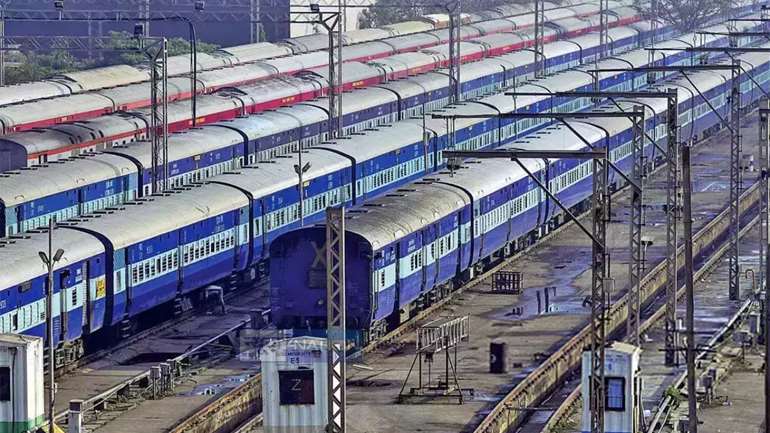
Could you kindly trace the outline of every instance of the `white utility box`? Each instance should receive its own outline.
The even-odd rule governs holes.
[[[615,433],[638,433],[641,419],[641,395],[642,383],[639,368],[639,360],[641,351],[638,347],[624,343],[616,342],[605,350],[605,431]],[[585,433],[590,432],[590,391],[591,355],[590,351],[584,351],[582,361],[582,396],[583,400],[582,425],[581,431]]]
[[[327,347],[326,339],[311,337],[298,337],[289,339],[275,341],[263,347],[260,353],[262,378],[262,388],[264,427],[265,433],[325,433],[327,423]]]
[[[35,431],[37,427],[43,424],[45,411],[44,402],[43,340],[41,338],[16,334],[0,334],[0,433],[19,433]]]

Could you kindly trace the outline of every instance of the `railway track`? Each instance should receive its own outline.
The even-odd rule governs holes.
[[[263,418],[261,411],[261,374],[258,373],[238,387],[223,395],[218,399],[203,407],[186,420],[176,426],[170,433],[248,433],[261,424]],[[457,296],[465,291],[485,282],[495,273],[538,246],[541,242],[551,238],[570,228],[572,224],[565,224],[544,235],[539,242],[524,248],[512,256],[493,266],[454,292],[449,296],[435,303],[419,313],[409,321],[396,328],[381,338],[367,345],[353,356],[357,356],[371,353],[383,346],[396,343],[410,331],[414,330],[418,324],[427,319],[442,309]]]
[[[228,432],[247,433],[261,423],[261,376],[257,374],[252,379],[203,408],[173,429],[172,433],[193,432]],[[588,335],[588,329],[584,328],[561,349],[552,355],[512,391],[503,401],[514,401],[514,407],[529,407],[542,401],[556,385],[577,366]],[[440,310],[457,295],[484,282],[495,273],[543,242],[539,242],[494,266],[449,297],[423,311],[414,318],[362,350],[363,354],[370,353],[382,346],[395,343],[409,331],[413,330],[418,324]],[[706,254],[717,238],[725,236],[727,224],[727,214],[724,210],[695,236],[695,254]],[[642,290],[644,300],[651,300],[665,283],[665,264],[660,264],[644,278]],[[625,311],[625,296],[612,307],[610,328],[614,330],[623,323]],[[750,210],[760,197],[756,185],[744,193],[742,200],[742,212]],[[484,420],[476,432],[504,432],[507,427]],[[506,413],[502,418],[513,421],[511,427],[519,425],[528,412],[522,411],[518,415]],[[543,241],[570,227],[570,224],[565,224],[544,237]],[[529,401],[526,405],[518,396],[528,396]],[[499,405],[492,413],[499,412]],[[548,372],[559,372],[554,376]],[[680,253],[683,257],[683,248]]]
[[[110,356],[120,350],[127,349],[147,339],[161,334],[187,322],[192,322],[202,314],[202,308],[192,308],[179,316],[137,333],[115,345],[95,352],[57,370],[57,380],[74,373],[80,368],[87,368],[89,364],[95,363]],[[237,334],[241,330],[250,326],[252,320],[246,319],[204,338],[205,339],[189,348],[182,353],[165,361],[170,366],[173,377],[180,377],[186,372],[214,359],[220,359],[214,353],[221,350],[220,344],[226,337]],[[82,411],[84,418],[96,411],[102,411],[113,401],[124,400],[137,391],[141,393],[150,391],[159,384],[153,378],[152,367],[138,373],[134,374],[98,393],[83,399]],[[257,291],[263,288],[264,281],[253,283],[247,288],[242,287],[227,293],[224,297],[225,302],[232,301],[243,295],[244,291]],[[66,425],[71,411],[67,408],[56,413],[54,417],[57,424]],[[263,318],[270,313],[267,309],[263,314]]]
[[[579,384],[573,388],[569,394],[560,404],[542,428],[540,433],[549,433],[557,431],[559,426],[564,424],[572,415],[580,402],[581,388]],[[744,302],[739,309],[730,319],[726,325],[721,328],[702,345],[698,345],[703,349],[698,355],[696,361],[706,355],[716,342],[723,339],[726,334],[735,329],[735,325],[740,322],[740,318],[744,316],[751,302],[750,298]],[[728,244],[722,244],[693,275],[697,287],[697,282],[704,280],[713,273],[728,250]],[[640,333],[645,334],[665,317],[665,299],[661,296],[654,300],[655,307],[651,315],[649,308],[645,309],[646,317],[640,327]],[[670,403],[670,396],[662,403],[649,428],[652,429],[665,423]],[[758,217],[755,217],[741,229],[740,236],[742,237],[752,230],[758,221]],[[684,377],[683,373],[677,379],[674,386],[680,387],[684,386]],[[677,293],[677,297],[681,300],[685,295],[685,288],[681,286]]]
[[[474,433],[502,433],[519,428],[530,414],[529,408],[538,406],[567,377],[580,365],[583,349],[590,343],[590,329],[588,324],[558,350],[549,356],[510,391],[494,408],[474,430]],[[721,242],[726,238],[729,224],[728,210],[724,210],[697,233],[693,239],[693,251],[695,257],[713,254],[719,250]],[[644,304],[648,303],[665,287],[666,279],[665,262],[661,262],[643,278],[640,296]],[[625,322],[627,311],[627,297],[625,294],[612,305],[608,314],[607,327],[609,335],[617,333]],[[742,194],[740,204],[741,215],[745,218],[748,213],[755,211],[760,197],[759,184],[755,183]],[[684,259],[684,250],[682,246],[678,252],[680,264]]]

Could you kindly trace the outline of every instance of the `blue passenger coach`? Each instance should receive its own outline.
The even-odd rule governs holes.
[[[439,171],[348,211],[346,229],[350,239],[346,258],[359,264],[345,276],[348,296],[355,300],[347,313],[355,320],[348,326],[364,332],[367,338],[374,338],[402,322],[497,260],[529,244],[564,221],[563,210],[550,198],[512,161],[468,160],[453,172]],[[279,327],[302,329],[325,327],[323,280],[311,277],[323,271],[314,257],[317,246],[325,244],[325,228],[313,225],[283,234],[271,244],[270,254],[272,315]],[[609,147],[610,158],[626,174],[631,168],[633,131],[631,121],[622,117],[569,121],[570,128],[560,124],[544,126],[536,133],[520,138],[506,139],[504,128],[498,137],[503,148],[541,150],[561,149],[585,151],[587,141],[594,150]],[[721,121],[706,104],[707,99],[717,111],[726,109],[725,97],[730,91],[729,73],[707,72],[691,76],[698,91],[687,80],[673,80],[659,85],[676,89],[682,105],[679,113],[697,138],[719,130]],[[528,161],[529,169],[566,206],[575,210],[585,209],[592,196],[591,161],[550,159],[546,161]],[[655,123],[665,116],[665,104],[652,105],[648,99],[618,101],[618,106],[608,104],[597,109],[601,111],[642,107],[647,115],[646,126],[658,144],[665,144],[665,136]],[[741,106],[747,109],[753,105],[759,93],[747,84],[742,91]],[[767,89],[768,81],[763,79],[763,65],[747,69],[757,83]],[[654,145],[645,138],[643,149],[647,160],[655,160]],[[610,172],[610,187],[617,188],[624,183],[618,173]],[[461,148],[476,148],[470,139]],[[761,65],[754,57],[744,56],[745,60]],[[443,191],[448,186],[459,199]],[[438,258],[448,257],[446,263]]]
[[[487,119],[464,119],[447,128],[446,121],[415,119],[319,145],[302,152],[285,155],[159,195],[142,198],[75,217],[54,233],[55,244],[67,254],[55,272],[55,291],[62,293],[56,301],[57,339],[79,347],[83,338],[101,330],[126,329],[145,311],[196,298],[196,290],[231,275],[249,280],[263,269],[269,257],[272,270],[292,269],[291,278],[274,275],[271,297],[277,322],[288,327],[320,322],[326,313],[322,306],[310,307],[323,294],[310,284],[319,284],[310,268],[295,267],[292,254],[321,246],[312,224],[320,220],[326,206],[349,206],[351,237],[363,242],[349,247],[349,254],[357,251],[369,270],[350,281],[352,315],[361,329],[375,335],[417,311],[498,258],[531,242],[560,223],[561,211],[515,167],[468,160],[453,174],[444,170],[444,149],[528,148],[580,148],[582,141],[563,126],[515,123],[499,125]],[[38,259],[45,234],[34,230],[0,240],[0,262],[12,271],[0,274],[0,316],[7,332],[38,333],[45,271]],[[590,199],[590,172],[580,163],[558,160],[530,161],[530,169],[573,208]],[[629,170],[630,121],[618,119],[573,122],[573,127],[597,147],[609,145],[612,157],[622,169]],[[677,89],[680,115],[692,122],[693,136],[703,137],[720,128],[718,118],[703,110],[704,100],[688,81],[672,77],[654,86]],[[537,104],[543,110],[574,110],[583,105],[534,97],[494,96],[448,108],[445,112],[459,114],[508,112]],[[638,104],[648,110],[647,129],[654,140],[665,143],[665,103],[642,99],[617,101],[626,110]],[[705,72],[690,74],[690,78],[707,100],[724,101],[731,77]],[[755,54],[740,55],[747,72],[766,89],[768,84],[767,59]],[[585,72],[571,70],[537,82],[546,88],[559,89],[568,81],[584,86]],[[741,103],[745,110],[753,106],[762,92],[743,81]],[[308,166],[301,183],[294,168]],[[650,143],[644,143],[649,160],[656,159]],[[613,175],[610,182],[620,187],[620,177]]]

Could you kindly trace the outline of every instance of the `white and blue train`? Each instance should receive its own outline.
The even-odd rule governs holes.
[[[427,119],[424,128],[421,120],[408,120],[331,143],[323,143],[302,152],[303,164],[311,163],[303,179],[302,207],[294,166],[300,162],[296,153],[241,168],[238,173],[221,174],[204,183],[188,186],[160,195],[146,197],[75,218],[54,231],[54,243],[66,252],[54,270],[56,344],[66,342],[79,349],[86,337],[128,328],[142,313],[196,296],[196,290],[234,274],[244,278],[254,278],[273,250],[284,264],[292,250],[282,239],[300,239],[287,232],[300,227],[300,210],[307,224],[320,220],[327,206],[348,205],[365,218],[366,203],[376,203],[383,194],[442,169],[445,148],[476,149],[508,144],[540,125],[516,123],[490,125],[481,120],[456,123],[458,134],[447,134],[445,122]],[[0,331],[43,335],[45,270],[36,257],[48,235],[41,229],[0,240],[0,263],[5,271],[0,274]],[[494,96],[450,108],[459,114],[477,112],[506,112],[534,104],[534,99]],[[567,71],[539,82],[554,90],[590,88],[592,81],[586,72]],[[290,306],[288,299],[305,295],[300,284],[279,306],[277,320],[291,324],[311,319],[319,310],[299,311],[300,303]],[[707,99],[719,98],[725,91],[730,79],[712,72],[691,75]],[[680,111],[683,115],[692,108],[696,114],[703,104],[685,81],[664,84],[679,89]],[[768,61],[760,56],[745,55],[741,57],[757,81],[767,82]],[[695,133],[702,134],[718,124],[707,114],[693,119]],[[656,124],[664,114],[658,104],[648,103],[657,116],[649,116],[648,130],[657,131]],[[525,200],[526,206],[536,206],[540,215],[546,216],[542,197],[531,194]],[[369,279],[347,286],[360,288],[356,296],[369,296]],[[749,105],[759,94],[748,85],[744,90],[744,102]],[[605,127],[621,140],[624,124]],[[493,252],[490,244],[473,254],[485,259]],[[357,326],[377,331],[380,323],[358,322]],[[542,98],[539,109],[550,109],[555,103]],[[556,182],[562,174],[557,167],[549,171]],[[279,276],[273,275],[275,287],[285,287]],[[289,268],[304,272],[300,262]],[[575,109],[570,103],[553,109]],[[411,235],[411,230],[403,230],[402,236]],[[550,220],[541,219],[539,225],[548,224]],[[540,229],[537,223],[527,231]]]
[[[46,165],[0,174],[0,236],[8,236],[46,225],[51,217],[60,221],[149,195],[151,182],[151,145],[147,142],[137,142],[101,153],[52,162]],[[279,155],[316,145],[325,139],[328,119],[326,100],[318,100],[261,114],[218,123],[172,135],[169,140],[170,184],[175,187],[201,181],[215,175]],[[433,72],[345,94],[343,125],[347,135],[430,112],[445,105],[447,101],[447,78],[443,72]],[[462,95],[467,101],[511,87],[520,88],[532,79],[532,52],[522,51],[465,65],[462,74]],[[579,45],[565,40],[545,45],[551,74],[579,64],[578,47],[597,46],[599,37],[593,34],[582,36]],[[723,46],[727,38],[689,34],[671,41],[659,43],[658,47],[707,46]],[[646,51],[638,49],[605,61],[604,66],[620,68],[647,65],[651,59]],[[636,77],[632,84],[628,73],[603,76],[602,89],[636,89],[647,82],[644,77]],[[626,51],[637,43],[627,28],[609,30],[617,34],[618,52]],[[680,52],[657,56],[656,64],[682,64],[692,61],[691,55]],[[540,110],[541,106],[523,101],[520,110]],[[574,72],[583,83],[588,75],[584,72]],[[714,26],[713,31],[726,30],[723,26]],[[559,90],[575,90],[560,86]]]
[[[412,316],[499,259],[508,256],[564,221],[562,211],[515,162],[504,160],[468,160],[458,169],[436,173],[349,210],[346,219],[346,273],[347,321],[349,328],[361,331],[366,338],[375,338]],[[325,227],[320,225],[297,229],[279,236],[270,246],[271,312],[273,320],[279,327],[311,331],[326,328],[325,262],[318,259],[326,240]],[[611,159],[626,173],[630,172],[633,132],[629,119],[608,118],[569,122],[574,130],[562,125],[551,125],[533,135],[506,144],[501,148],[543,150],[587,150],[583,137],[595,148],[610,148]],[[592,161],[553,159],[533,160],[523,162],[566,206],[575,210],[587,209],[592,195]],[[677,89],[680,100],[680,123],[683,138],[707,135],[720,127],[720,119],[701,98],[687,96],[694,88],[680,80],[655,87]],[[693,77],[696,85],[725,120],[729,110],[730,77],[728,73],[702,72]],[[648,117],[646,127],[665,149],[665,101],[649,99],[619,101],[623,110],[631,111],[636,104],[644,107]],[[770,87],[770,65],[766,57],[755,55],[743,57],[744,65],[752,65],[751,77],[767,91]],[[741,83],[743,108],[751,107],[762,94],[753,82],[744,77]],[[612,189],[624,183],[618,174],[610,172]],[[645,145],[646,158],[655,159],[654,147],[649,141]],[[617,111],[613,104],[604,109]]]

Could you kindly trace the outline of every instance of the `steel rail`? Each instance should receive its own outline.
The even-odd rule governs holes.
[[[550,356],[509,392],[489,413],[475,429],[473,433],[503,433],[519,426],[530,415],[526,408],[535,407],[571,372],[579,365],[582,353],[590,338],[589,326],[586,326],[559,349]],[[721,234],[725,233],[729,226],[727,219],[729,209],[725,209],[697,233],[694,239],[696,251],[700,252]],[[665,286],[665,262],[661,262],[653,270],[644,277],[641,294],[644,303]],[[608,327],[614,334],[625,321],[627,296],[624,295],[613,304],[609,313]],[[759,182],[745,191],[741,198],[741,213],[743,213],[760,199]],[[681,246],[678,251],[678,256],[685,253]]]
[[[581,388],[579,384],[559,406],[554,412],[544,426],[540,433],[553,433],[561,423],[571,415],[580,398]],[[694,274],[694,280],[701,280],[714,272],[716,267],[726,253],[729,245],[725,243],[721,245],[719,249],[712,253],[709,258]],[[713,336],[702,346],[709,350],[718,339],[723,337],[725,332],[733,327],[736,318],[743,314],[747,305],[745,304],[733,315],[726,325],[717,330]],[[640,332],[645,332],[661,320],[665,313],[665,305],[661,305],[652,315],[645,320],[640,328]],[[653,427],[660,424],[659,418],[663,415],[664,423],[671,397],[666,397],[661,403],[658,410],[649,427],[648,433],[654,432]],[[758,221],[758,217],[756,217],[743,227],[740,234],[741,238],[750,231]],[[684,383],[684,372],[673,385],[678,387]],[[680,287],[677,294],[678,299],[685,295],[685,290]],[[708,350],[696,356],[696,361],[702,358]]]
[[[202,408],[172,429],[170,433],[204,433],[230,431],[251,422],[262,413],[255,407],[261,404],[261,374],[258,373],[236,388],[226,393],[220,398]],[[429,317],[462,292],[486,281],[492,274],[508,265],[512,261],[534,248],[538,247],[544,241],[571,227],[571,224],[564,224],[544,237],[538,242],[523,249],[513,256],[496,265],[447,297],[419,313],[411,320],[401,325],[380,339],[370,343],[360,351],[351,356],[355,356],[369,353],[384,345],[395,342],[422,320]],[[657,276],[659,287],[665,287],[665,260],[650,273],[645,276],[643,287],[649,284],[653,273],[663,273]],[[728,210],[725,210],[696,234],[696,242],[710,228],[716,225]],[[588,338],[586,327],[566,344],[575,347],[575,339]],[[616,314],[618,308],[625,309],[625,295],[613,308],[612,318]],[[756,185],[744,192],[744,199],[751,193],[758,197],[759,193]],[[529,375],[534,376],[544,366],[542,365]],[[223,417],[222,412],[229,412],[233,418]],[[583,345],[579,345],[577,360],[579,360]],[[558,369],[566,374],[571,368]],[[250,395],[252,401],[244,401],[244,397]],[[230,430],[222,429],[226,425],[231,425]],[[683,255],[683,248],[681,246],[678,254]],[[479,430],[480,426],[475,432],[497,430]],[[513,389],[517,391],[523,382]],[[546,363],[559,353],[557,351]]]
[[[261,374],[257,373],[238,387],[224,394],[218,399],[199,410],[189,418],[173,428],[170,433],[206,433],[226,431],[221,429],[225,423],[217,426],[209,422],[209,418],[222,418],[219,411],[223,410],[232,412],[235,407],[240,406],[242,413],[237,415],[239,424],[234,432],[240,433],[247,425],[256,426],[262,422],[262,414],[251,411],[243,406],[243,401],[239,399],[255,389],[261,393]],[[443,308],[446,304],[465,291],[485,282],[496,272],[503,269],[513,261],[537,247],[543,242],[572,227],[572,223],[564,224],[545,235],[536,243],[522,249],[510,257],[502,261],[459,288],[450,295],[418,313],[414,318],[396,328],[379,339],[370,343],[359,351],[349,355],[354,358],[372,352],[385,345],[395,343],[406,334],[414,329],[418,323],[428,318]],[[261,400],[260,396],[249,404],[253,405]],[[241,415],[250,412],[248,416]],[[229,421],[225,424],[235,424]]]
[[[96,395],[88,398],[83,401],[82,409],[84,413],[88,412],[133,385],[149,379],[150,375],[150,369],[124,380],[119,383]],[[181,363],[188,360],[198,353],[217,342],[224,336],[240,330],[250,324],[250,319],[246,319],[215,335],[203,342],[173,358],[168,360],[172,362]],[[60,422],[67,419],[69,412],[69,408],[58,413],[54,417],[55,421]],[[269,310],[267,310],[262,314],[269,314]]]
[[[701,360],[712,351],[717,344],[724,341],[724,335],[735,330],[735,326],[738,322],[746,313],[753,302],[753,298],[749,298],[744,301],[739,309],[726,324],[721,327],[704,345],[699,346],[699,352],[696,357],[696,362]],[[671,405],[672,401],[669,395],[660,404],[653,420],[648,427],[647,433],[655,432],[656,428],[661,431],[665,424],[671,412]],[[678,389],[683,387],[686,377],[686,372],[682,372],[672,386]],[[747,225],[746,229],[751,229],[759,220],[759,216]],[[719,257],[723,256],[727,249],[728,245],[724,244],[724,251]],[[744,235],[748,230],[744,231]],[[703,376],[702,372],[699,376]]]
[[[226,425],[235,425],[230,429],[239,429],[248,425],[255,426],[262,422],[254,419],[261,416],[261,410],[255,407],[261,403],[261,374],[257,374],[238,387],[225,394],[220,398],[199,410],[189,418],[176,426],[170,433],[195,433],[231,431],[224,429]],[[434,314],[455,296],[486,281],[492,274],[508,265],[512,261],[534,248],[538,247],[543,241],[571,227],[571,224],[565,224],[550,233],[539,242],[528,247],[493,267],[477,278],[469,282],[450,296],[424,310],[411,320],[398,327],[380,339],[371,343],[352,356],[369,353],[384,345],[395,342],[414,327],[422,320]],[[726,215],[726,209],[696,235],[696,243]],[[665,285],[665,262],[660,262],[653,273],[661,274],[656,278],[659,289]],[[581,337],[588,338],[587,330],[583,329],[577,336],[572,338],[567,344],[578,348],[578,361],[583,345],[575,346],[573,340]],[[744,193],[744,200],[750,193],[754,200],[758,200],[759,190],[753,186]],[[613,308],[613,318],[618,308],[625,309],[625,295]],[[649,285],[652,273],[646,275],[643,286]],[[234,418],[222,417],[223,412],[231,413]],[[564,375],[573,369],[565,367],[562,371]],[[649,290],[643,290],[646,299],[650,297]],[[244,401],[244,397],[252,396],[252,401]],[[700,248],[711,244],[698,244]],[[497,430],[481,430],[477,428],[476,432]],[[683,254],[683,248],[680,248],[679,254]],[[540,366],[531,376],[544,366]],[[520,383],[514,390],[518,389],[522,384]]]

